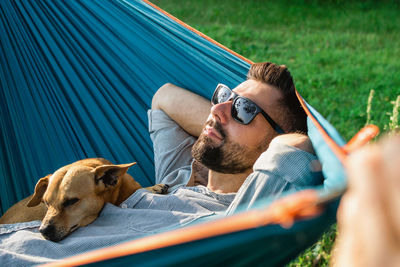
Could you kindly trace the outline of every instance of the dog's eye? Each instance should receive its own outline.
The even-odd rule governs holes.
[[[72,199],[68,199],[64,201],[63,206],[63,207],[67,207],[72,205],[79,201],[79,199],[77,198],[70,198]]]

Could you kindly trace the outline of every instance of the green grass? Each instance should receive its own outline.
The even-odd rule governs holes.
[[[255,62],[270,61],[287,65],[293,74],[297,87],[304,98],[327,118],[339,131],[345,139],[349,139],[365,124],[367,99],[371,89],[375,89],[374,112],[371,117],[371,122],[382,128],[389,118],[387,114],[392,109],[391,102],[400,92],[400,6],[394,2],[351,1],[255,1],[221,0],[217,1],[205,0],[188,1],[178,0],[162,0],[153,2],[180,19],[226,46]]]
[[[226,46],[255,62],[270,61],[288,66],[292,73],[298,90],[304,98],[335,126],[347,141],[367,122],[367,107],[370,89],[375,90],[368,122],[378,125],[382,131],[392,129],[393,102],[400,93],[400,7],[399,1],[283,1],[195,0],[191,1],[179,0],[152,1],[168,12]],[[331,251],[337,228],[333,228],[312,247],[289,265],[292,266],[321,266],[328,265]]]

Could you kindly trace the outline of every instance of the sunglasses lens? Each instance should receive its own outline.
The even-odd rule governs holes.
[[[217,104],[222,103],[228,101],[231,96],[232,92],[228,87],[221,85],[219,85],[215,91],[213,96],[212,101],[213,104]]]
[[[232,117],[236,119],[239,122],[243,124],[249,124],[258,113],[258,110],[256,105],[250,101],[244,98],[239,97],[235,99],[235,100],[232,107]]]

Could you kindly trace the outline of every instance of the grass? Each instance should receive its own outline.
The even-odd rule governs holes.
[[[297,88],[305,99],[325,116],[339,131],[345,139],[349,139],[365,124],[367,99],[371,89],[375,90],[375,110],[370,120],[382,129],[388,119],[387,113],[392,107],[390,102],[400,91],[400,34],[400,5],[394,2],[356,1],[310,1],[255,1],[221,0],[217,1],[205,0],[190,1],[176,0],[153,1],[153,2],[180,19],[226,46],[255,62],[270,61],[287,65],[293,74]]]
[[[287,1],[199,0],[189,1],[181,0],[152,1],[168,12],[226,46],[255,62],[270,61],[288,66],[292,73],[298,90],[304,98],[335,126],[345,139],[349,140],[366,122],[376,124],[384,132],[398,127],[398,115],[396,115],[396,102],[398,112],[400,88],[400,4],[396,1],[347,1],[343,0],[331,1]],[[323,266],[329,264],[330,254],[337,228],[333,227],[312,247],[295,260],[288,266]],[[374,92],[373,97],[368,101],[372,88]]]

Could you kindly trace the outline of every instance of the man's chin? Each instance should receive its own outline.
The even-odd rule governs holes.
[[[211,170],[215,164],[219,164],[221,157],[220,145],[214,143],[214,141],[210,139],[206,136],[200,136],[199,138],[193,146],[192,151],[192,156],[198,161]]]
[[[248,168],[251,168],[254,163],[249,161],[249,158],[244,148],[237,144],[233,144],[229,142],[225,143],[225,139],[218,143],[202,134],[193,146],[192,151],[192,156],[199,162],[209,169],[220,173],[231,174],[235,174],[243,172],[248,170]]]

